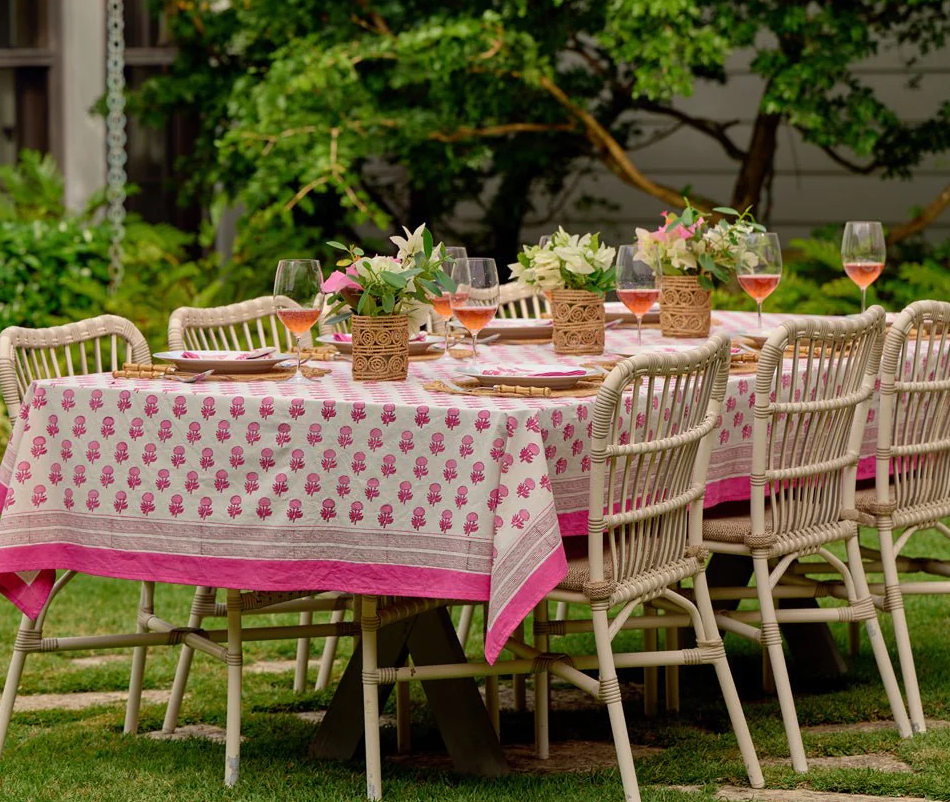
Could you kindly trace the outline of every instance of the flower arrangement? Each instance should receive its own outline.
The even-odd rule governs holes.
[[[712,210],[723,217],[712,226],[687,200],[685,209],[678,214],[663,211],[664,223],[654,231],[636,228],[638,248],[636,258],[656,266],[664,275],[679,276],[695,276],[701,290],[712,290],[717,281],[725,283],[736,272],[739,259],[754,258],[753,254],[742,255],[743,243],[750,233],[765,231],[765,227],[755,221],[749,207],[741,213],[729,207],[718,207]]]
[[[598,234],[571,235],[560,226],[545,245],[525,245],[516,263],[509,265],[513,277],[524,286],[534,287],[544,292],[564,289],[588,291],[603,295],[615,287],[615,272],[612,264],[617,249],[601,244]]]
[[[394,236],[389,239],[399,248],[395,257],[381,255],[367,256],[359,247],[331,241],[328,245],[347,254],[337,262],[338,269],[322,282],[324,292],[335,296],[329,323],[341,322],[353,314],[371,317],[406,315],[414,319],[424,314],[433,297],[438,297],[445,291],[455,291],[454,282],[442,267],[453,261],[446,254],[444,243],[434,245],[431,233],[423,223],[414,232],[404,227],[405,237]]]

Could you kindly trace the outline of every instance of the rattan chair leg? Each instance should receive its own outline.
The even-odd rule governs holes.
[[[714,664],[723,696],[737,740],[750,783],[752,788],[764,788],[764,779],[731,670],[727,660],[724,656]],[[694,590],[696,605],[700,613],[705,634],[696,630],[697,641],[721,638],[715,620],[715,614],[709,594],[708,583],[704,571],[694,576]]]
[[[598,661],[598,672],[602,699],[606,702],[618,760],[618,765],[623,785],[625,802],[640,802],[640,796],[629,738],[614,661],[608,623],[606,603],[592,608],[592,618]]]
[[[534,712],[535,734],[535,752],[538,759],[545,760],[549,758],[549,719],[550,697],[550,675],[545,669],[534,673]],[[535,621],[541,624],[547,623],[549,619],[548,600],[543,600],[536,607],[534,613]],[[543,654],[549,650],[550,640],[547,632],[538,632],[535,637],[535,647]]]
[[[307,677],[309,660],[310,644],[310,638],[300,638],[297,642],[296,662],[293,687],[294,693],[303,693],[307,687]],[[313,611],[304,611],[300,613],[299,622],[301,626],[308,626],[312,624],[313,620]]]
[[[21,634],[36,632],[35,622],[23,614],[17,639],[0,700],[0,755],[2,753],[10,723],[27,654],[21,643]]]
[[[926,732],[926,726],[919,689],[909,631],[903,605],[903,598],[900,588],[900,581],[897,568],[892,529],[887,521],[879,522],[880,555],[885,581],[885,609],[891,613],[902,676],[912,728],[915,732]]]
[[[238,782],[240,767],[240,755],[243,652],[242,634],[242,606],[240,590],[227,589],[227,629],[228,633],[227,662],[228,675],[227,684],[227,709],[225,763],[225,787],[232,787]]]
[[[913,733],[893,667],[890,660],[876,613],[865,621],[865,626],[899,733],[903,737],[910,737]],[[847,543],[848,562],[858,600],[870,597],[857,535],[849,539]]]
[[[770,588],[770,572],[766,556],[753,554],[754,570],[761,615],[762,642],[764,647],[768,650],[789,747],[793,770],[800,772],[807,772],[807,763],[784,654],[783,647]]]
[[[470,632],[474,611],[474,605],[469,604],[462,606],[458,629],[457,629],[459,640],[464,650],[466,648]]]
[[[655,717],[658,712],[658,669],[654,666],[644,667],[644,715],[648,717]],[[658,648],[658,635],[656,629],[651,628],[644,630],[644,652],[656,652]],[[658,611],[654,605],[644,604],[644,615],[651,616],[657,615]]]
[[[123,734],[133,734],[137,731],[147,653],[147,647],[142,646],[134,648]],[[136,632],[145,634],[148,630],[147,620],[154,612],[154,582],[142,582]]]
[[[329,636],[325,641],[320,663],[315,690],[323,690],[328,687],[332,676],[332,671],[339,639],[337,636]],[[343,609],[336,609],[331,612],[330,623],[338,624],[343,622],[345,617],[346,611]]]
[[[554,620],[563,620],[567,618],[568,608],[568,602],[560,601],[556,604]]]
[[[517,674],[512,677],[513,700],[513,704],[515,712],[523,712],[527,709],[526,700],[526,676],[523,674]],[[524,641],[525,626],[523,620],[516,628],[512,637],[519,641]]]
[[[166,734],[174,733],[177,728],[180,711],[187,683],[194,654],[194,650],[186,644],[182,646],[163,724],[162,732]],[[200,628],[203,618],[199,610],[202,597],[210,596],[214,598],[215,588],[201,586],[196,588],[194,599],[188,621],[188,628]]]
[[[379,715],[377,633],[380,623],[377,611],[377,599],[373,596],[362,596],[361,631],[362,654],[363,662],[362,669],[367,799],[377,800],[382,798],[380,741],[379,732]]]

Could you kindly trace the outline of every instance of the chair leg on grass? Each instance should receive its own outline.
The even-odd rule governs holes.
[[[332,676],[332,671],[339,639],[337,636],[331,636],[325,639],[315,690],[323,690],[328,687]],[[343,623],[345,617],[346,609],[336,609],[331,612],[330,623],[335,624]]]
[[[226,733],[225,786],[230,787],[235,785],[239,779],[240,759],[242,676],[243,659],[241,594],[239,590],[227,589],[227,630],[228,634],[227,657],[227,712]]]
[[[13,653],[3,688],[2,698],[0,698],[0,755],[2,753],[10,723],[28,651],[25,647],[27,641],[41,637],[41,633],[37,631],[34,621],[23,614],[17,636]]]
[[[897,569],[891,528],[888,520],[879,523],[879,535],[882,565],[885,578],[885,609],[891,613],[902,676],[912,728],[914,732],[926,732],[926,726],[914,660]]]
[[[753,552],[752,556],[761,616],[761,637],[762,645],[768,652],[788,742],[793,770],[800,772],[807,772],[807,763],[784,654],[781,635],[777,621],[774,604],[770,588],[770,573],[766,555]]]
[[[549,758],[549,717],[550,695],[550,675],[545,669],[534,673],[534,701],[535,741],[536,758],[545,760]],[[535,609],[535,621],[541,624],[546,624],[549,619],[547,600],[542,600]],[[549,637],[547,632],[537,634],[535,638],[536,648],[543,653],[549,651]]]
[[[598,661],[598,670],[601,700],[606,703],[617,754],[619,768],[626,802],[640,802],[640,796],[626,722],[622,703],[619,683],[616,672],[608,626],[606,601],[592,604],[593,625]]]
[[[124,734],[133,734],[137,731],[144,677],[145,665],[147,654],[147,646],[134,647],[125,720],[123,730]],[[148,631],[147,621],[149,616],[154,615],[154,582],[141,582],[140,601],[138,612],[136,632],[141,634]]]
[[[366,777],[367,799],[378,800],[382,797],[380,739],[379,733],[377,633],[380,625],[380,620],[377,614],[377,599],[373,596],[362,596],[362,613],[360,619],[362,636],[361,643],[363,662],[362,666]]]
[[[471,627],[474,611],[474,605],[468,604],[463,606],[462,605],[458,628],[458,638],[464,650],[466,648]]]
[[[189,675],[194,654],[194,650],[186,645],[182,645],[171,692],[162,729],[163,733],[169,734],[174,733],[177,727],[182,702]],[[202,587],[197,587],[193,600],[188,622],[188,628],[199,628],[203,620],[201,609],[209,596],[212,604],[216,595],[216,588]]]
[[[724,654],[714,664],[721,690],[747,773],[752,788],[764,788],[764,779],[747,723],[727,659]],[[695,598],[705,632],[696,631],[697,643],[715,646],[722,643],[716,623],[705,574],[701,572],[694,577]]]
[[[854,536],[847,541],[848,561],[857,599],[852,600],[852,604],[866,600],[870,607],[871,616],[865,619],[865,626],[898,730],[902,737],[910,737],[913,733],[893,667],[891,663],[879,624],[876,611],[871,600],[870,593],[865,576],[858,538]]]
[[[307,687],[307,676],[309,663],[310,647],[310,638],[299,638],[297,642],[296,663],[293,687],[294,693],[303,693]],[[302,626],[310,626],[313,621],[313,611],[302,611],[299,617],[299,624]]]

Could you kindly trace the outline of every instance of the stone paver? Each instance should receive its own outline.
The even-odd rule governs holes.
[[[226,730],[220,727],[201,723],[180,726],[172,733],[165,733],[161,731],[146,732],[145,737],[155,740],[164,741],[182,741],[192,739],[201,739],[216,743],[224,744],[226,740]],[[240,741],[244,742],[246,739],[243,735]]]
[[[128,663],[131,667],[131,658],[129,655],[115,654],[98,654],[100,655],[78,658],[73,658],[69,660],[69,667],[75,669],[94,668],[117,663]]]
[[[872,732],[884,730],[897,730],[893,721],[885,720],[886,721],[862,722],[847,724],[830,724],[806,726],[801,728],[803,733],[814,734],[841,732]],[[926,727],[930,729],[941,729],[950,727],[950,721],[925,719]]]
[[[253,663],[245,664],[243,669],[245,673],[256,674],[292,672],[296,667],[296,662],[292,660],[280,660],[278,661],[258,661]],[[311,661],[311,671],[314,667],[314,661]]]
[[[101,705],[106,705],[126,702],[129,693],[123,691],[115,692],[86,692],[80,693],[19,695],[16,700],[15,711],[20,712],[27,712],[53,710],[79,710]],[[165,690],[145,690],[142,694],[142,702],[147,703],[167,703],[171,692]]]

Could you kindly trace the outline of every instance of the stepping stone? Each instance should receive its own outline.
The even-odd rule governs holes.
[[[283,661],[260,661],[244,665],[243,669],[245,673],[256,674],[281,673],[296,670],[296,662],[291,660],[285,660]]]
[[[54,710],[79,710],[102,705],[125,703],[128,697],[127,691],[115,692],[89,692],[65,694],[47,694],[21,695],[16,698],[15,711],[20,712],[28,712]],[[142,694],[142,703],[157,704],[167,703],[171,692],[165,690],[145,690]]]
[[[874,732],[884,730],[892,730],[896,732],[896,724],[892,721],[861,722],[849,724],[826,724],[801,727],[802,733],[815,734],[842,732]],[[950,721],[941,720],[925,719],[926,729],[941,729],[950,727]]]
[[[298,718],[309,723],[320,724],[326,716],[326,710],[318,710],[314,711],[303,711],[295,714]],[[384,713],[379,717],[381,727],[396,727],[396,717],[390,714]]]
[[[199,739],[221,744],[226,743],[226,730],[216,726],[198,723],[177,727],[173,733],[165,733],[161,731],[146,732],[145,737],[155,740],[164,741],[182,741],[192,739]],[[244,742],[246,738],[242,736],[240,741]]]
[[[113,654],[102,654],[94,656],[70,659],[68,663],[70,668],[93,668],[116,663],[126,663],[131,664],[131,659],[129,655]]]
[[[821,792],[804,789],[779,789],[773,790],[744,788],[729,786],[723,786],[716,792],[716,798],[725,802],[928,802],[924,798],[914,797],[888,797],[859,794],[848,794],[837,792]]]
[[[808,758],[808,768],[825,769],[868,769],[876,771],[892,773],[912,773],[913,769],[910,765],[888,754],[874,754],[856,755],[830,756]],[[775,759],[762,761],[763,765],[775,765],[790,766],[792,762],[788,759]]]

